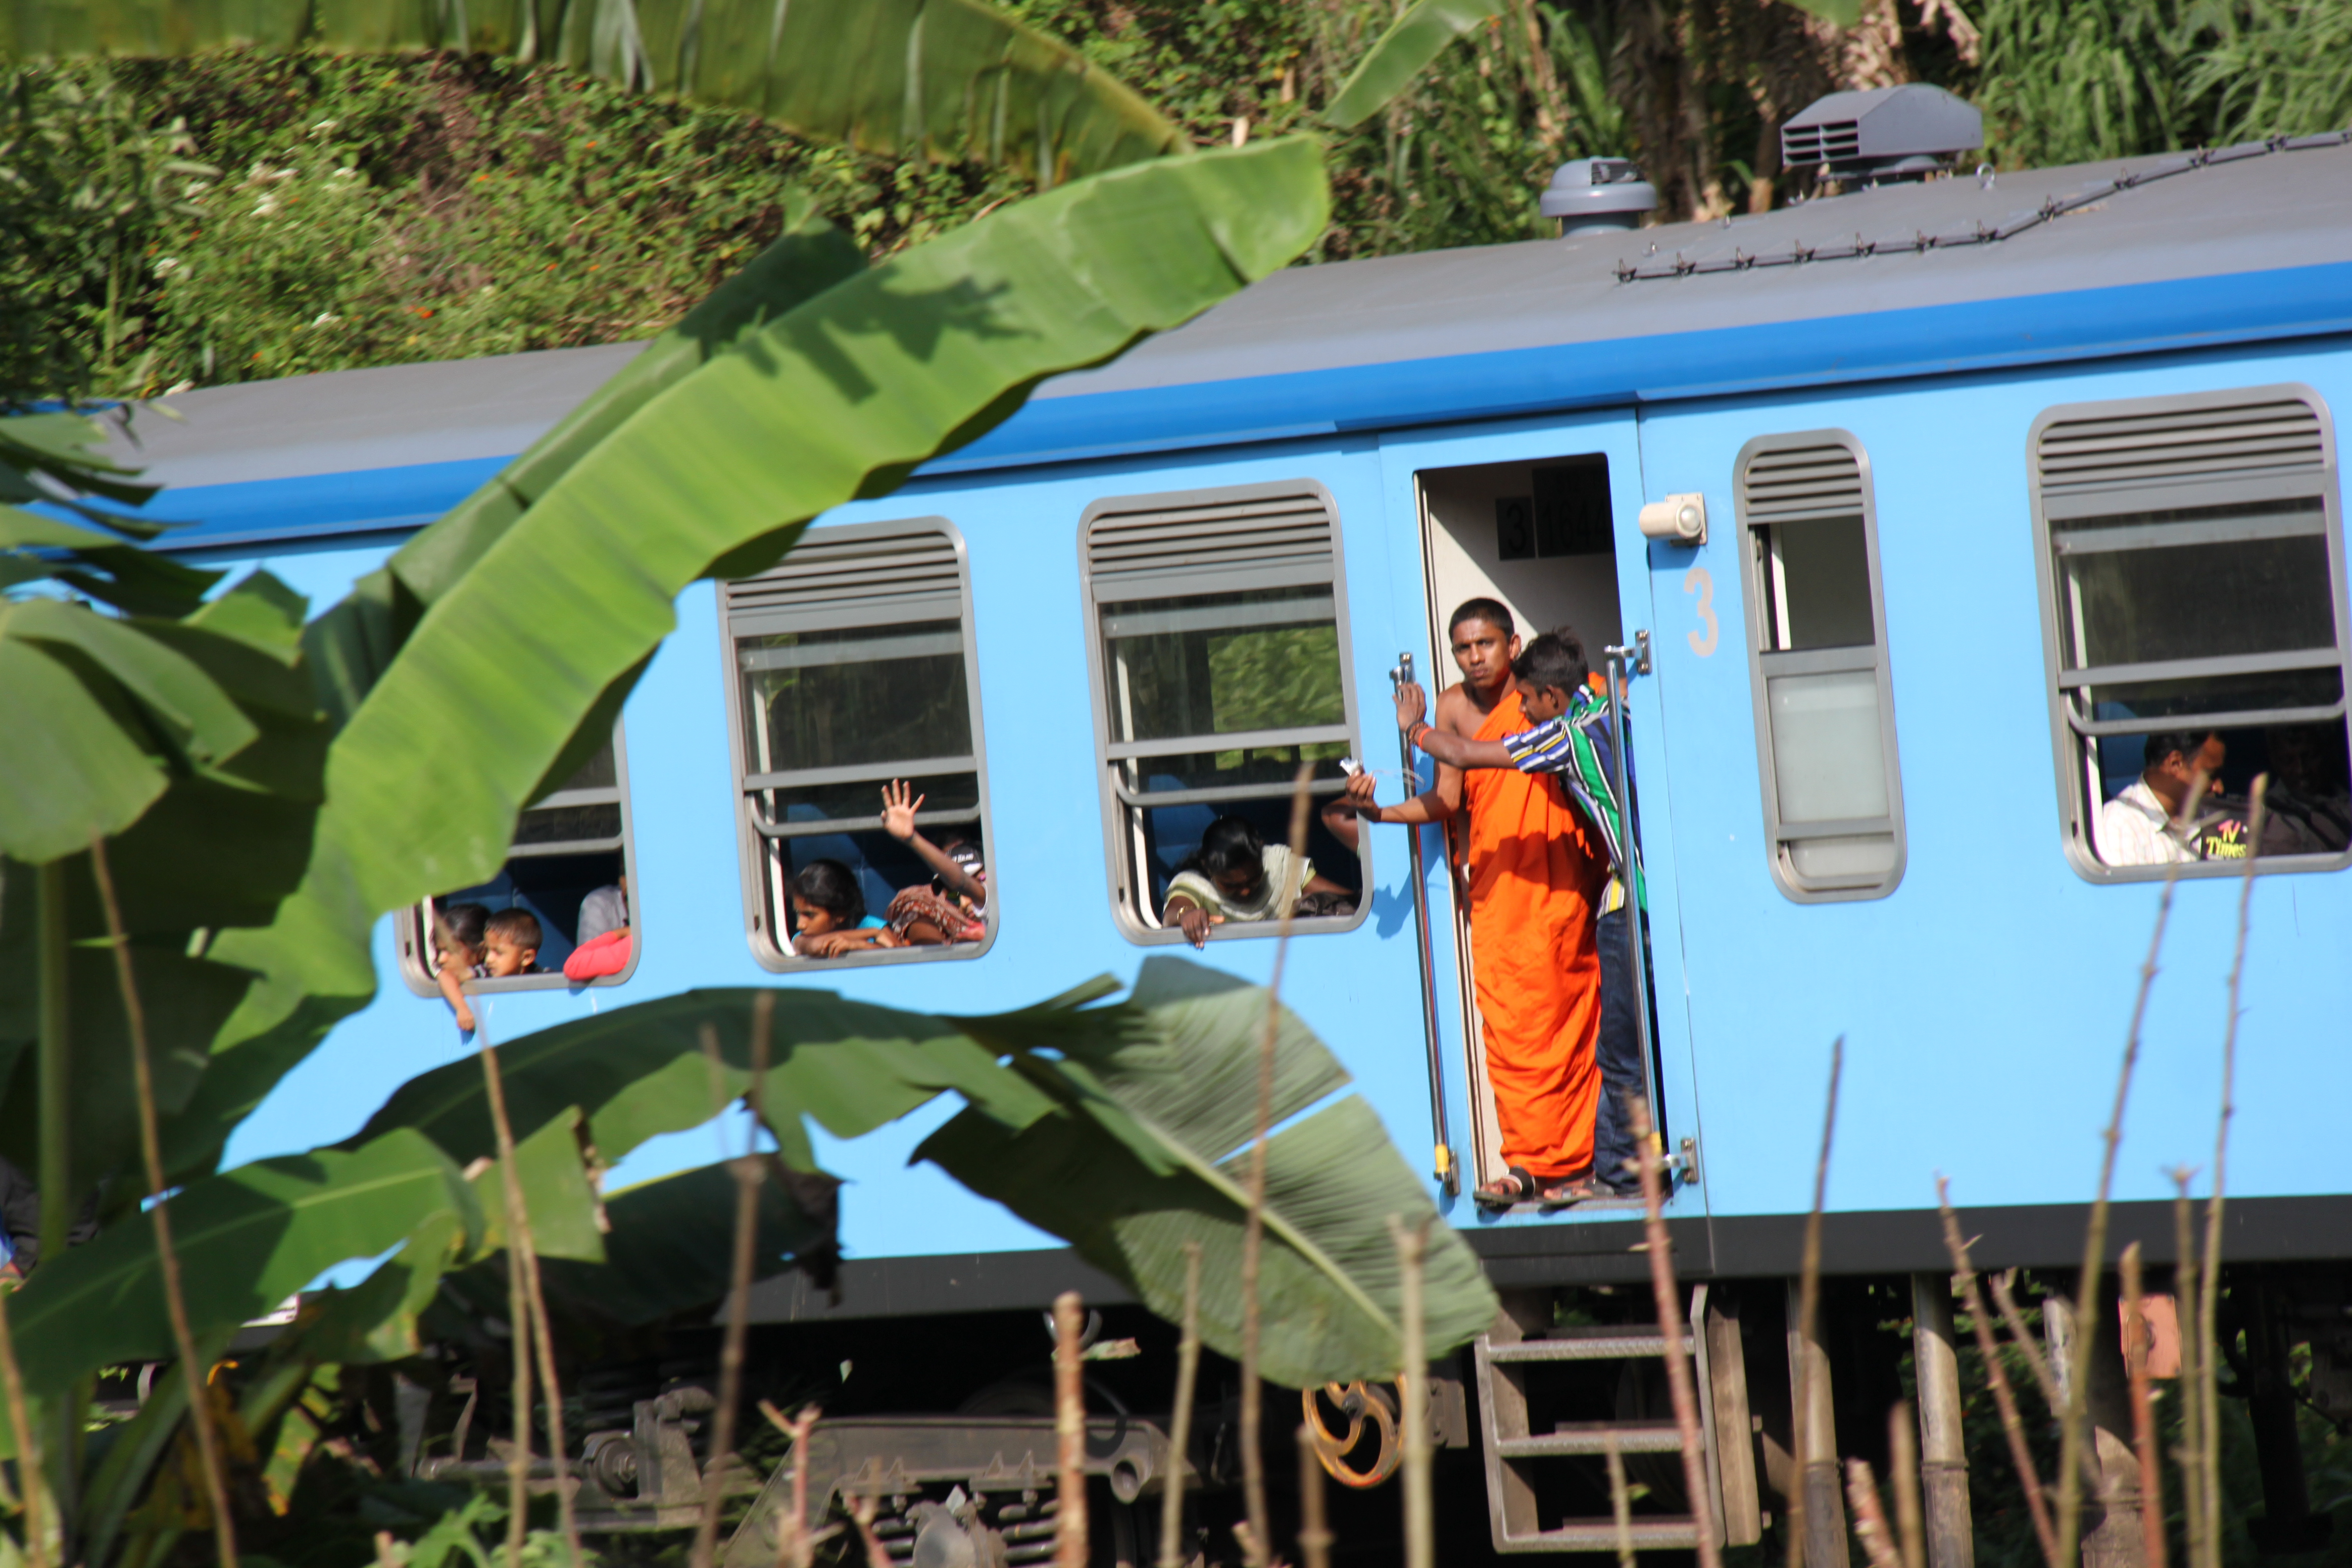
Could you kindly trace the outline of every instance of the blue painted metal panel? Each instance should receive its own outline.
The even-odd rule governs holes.
[[[2067,865],[2053,791],[2026,470],[2026,430],[2050,405],[2305,380],[2340,408],[2352,395],[2352,356],[2336,351],[2202,358],[1739,401],[1648,413],[1642,425],[1644,469],[1653,492],[1704,490],[1713,531],[1703,549],[1652,545],[1692,1027],[1715,1214],[1800,1212],[1808,1205],[1831,1040],[1846,1037],[1847,1066],[1829,1203],[1847,1211],[1932,1205],[1939,1171],[1962,1205],[2086,1201],[2095,1193],[2100,1142],[2160,888],[2090,885]],[[1739,446],[1757,434],[1836,427],[1859,436],[1872,459],[1910,850],[1903,883],[1882,900],[1801,906],[1779,894],[1768,872],[1743,627],[1732,466]],[[2256,886],[2230,1184],[2233,1194],[2303,1194],[2344,1190],[2343,1163],[2321,1158],[2352,1081],[2340,1020],[2352,1014],[2352,881],[2338,874],[2263,877]],[[2171,1166],[2211,1166],[2228,966],[2240,884],[2224,879],[2180,886],[2116,1173],[2118,1199],[2168,1198]],[[1711,573],[1724,636],[1711,658],[1696,656],[1682,585],[1695,567]]]
[[[970,540],[1003,930],[982,960],[834,971],[786,983],[943,1011],[1013,1007],[1099,971],[1131,979],[1144,952],[1118,936],[1105,905],[1076,530],[1085,506],[1100,496],[1312,478],[1331,490],[1343,523],[1361,748],[1377,764],[1389,754],[1385,668],[1406,647],[1432,672],[1412,476],[1421,468],[1605,450],[1612,458],[1624,626],[1654,629],[1658,673],[1633,686],[1670,1127],[1702,1136],[1705,1209],[1722,1217],[1805,1207],[1830,1039],[1848,1038],[1848,1080],[1830,1201],[1845,1211],[1926,1205],[1940,1169],[1964,1205],[2086,1198],[2157,888],[2090,886],[2066,866],[2053,794],[2025,468],[2026,428],[2051,404],[2301,380],[2352,407],[2352,351],[2315,342],[1845,385],[1650,406],[1621,410],[925,479],[911,496],[841,509],[829,521],[943,513]],[[1780,894],[1767,870],[1741,611],[1732,458],[1759,433],[1845,427],[1872,456],[1909,837],[1908,872],[1887,900],[1801,907]],[[749,957],[740,907],[714,596],[706,584],[681,596],[680,623],[627,711],[645,958],[629,984],[603,992],[509,994],[485,1009],[498,1038],[692,985],[772,983]],[[2352,1089],[2341,1021],[2352,1012],[2352,880],[2303,874],[2258,882],[2231,1186],[2236,1194],[2300,1194],[2343,1188],[2332,1120]],[[1344,1058],[1409,1159],[1421,1163],[1429,1121],[1402,836],[1371,832],[1372,915],[1356,931],[1296,942],[1286,994]],[[2118,1176],[2118,1197],[2167,1196],[2163,1166],[2210,1163],[2234,883],[2204,881],[2180,889]],[[393,983],[280,1088],[232,1145],[239,1160],[343,1135],[398,1081],[463,1051],[444,1007]],[[850,1251],[866,1257],[1042,1246],[1047,1239],[905,1157],[943,1108],[824,1152],[842,1175]],[[255,525],[323,537],[381,512],[381,498],[456,484],[453,463],[376,489],[305,480],[248,499]],[[330,541],[255,554],[321,605],[381,555]],[[1715,536],[1697,551],[1638,541],[1639,502],[1693,489],[1707,495]],[[622,1180],[708,1160],[720,1152],[708,1131],[642,1151]],[[1469,1080],[1457,1017],[1445,1009],[1455,1143],[1466,1145]],[[1219,942],[1206,961],[1263,979],[1272,942]],[[1715,646],[1701,649],[1693,568],[1711,574]],[[1393,391],[1417,366],[1354,377]],[[1438,962],[1455,957],[1441,921]]]
[[[1711,396],[1752,390],[1847,384],[2352,331],[2352,263],[2337,264],[1581,343],[1037,400],[971,446],[926,467],[929,473],[1237,442]]]

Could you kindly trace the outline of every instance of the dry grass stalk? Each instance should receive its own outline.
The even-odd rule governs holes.
[[[2083,1324],[2075,1335],[2061,1420],[2061,1448],[2056,1519],[2059,1563],[2074,1563],[2079,1543],[2085,1462],[2092,1458],[2085,1436],[2091,1355],[2098,1336],[2090,1328],[2099,1306],[2113,1176],[2120,1142],[2123,1120],[2141,1043],[2143,1027],[2182,862],[2168,862],[2159,904],[2133,1009],[2109,1122],[2105,1129],[2099,1179],[2086,1229],[2084,1259],[2074,1298]],[[2184,840],[2206,793],[2207,774],[2197,770],[2173,828]]]
[[[875,1533],[873,1527],[877,1510],[876,1499],[870,1494],[859,1494],[852,1507],[852,1518],[861,1536],[867,1568],[898,1568],[892,1563],[886,1548]]]
[[[1056,1339],[1054,1359],[1057,1453],[1055,1563],[1058,1568],[1087,1568],[1089,1558],[1089,1524],[1086,1488],[1082,1331],[1085,1319],[1082,1299],[1076,1291],[1066,1291],[1056,1298],[1052,1308]]]
[[[530,1413],[532,1392],[531,1331],[532,1316],[515,1237],[527,1235],[527,1215],[515,1164],[511,1124],[505,1109],[502,1083],[486,1018],[478,1020],[476,1037],[493,1123],[509,1246],[507,1263],[509,1350],[512,1360],[509,1392],[513,1414],[511,1444],[507,1462],[509,1502],[505,1547],[508,1568],[520,1568],[527,1527],[528,1482],[530,1461]],[[434,910],[435,932],[445,951],[459,951],[460,943],[437,906]]]
[[[2013,1296],[2013,1284],[2017,1271],[2013,1268],[1985,1276],[1985,1281],[2014,1345],[2026,1362],[2047,1406],[2054,1413],[2062,1407],[2063,1397],[2049,1363],[2034,1335],[2024,1322]]]
[[[1819,1305],[1819,1281],[1822,1225],[1843,1062],[1843,1036],[1834,1040],[1822,1142],[1818,1158],[1812,1203],[1805,1231],[1801,1258],[1798,1332],[1801,1344],[1811,1343]],[[1802,1360],[1795,1402],[1787,1531],[1787,1568],[1801,1568],[1806,1531],[1810,1421],[1811,1395],[1810,1360]]]
[[[210,1400],[205,1397],[208,1372],[198,1353],[187,1312],[179,1261],[173,1243],[160,1145],[159,1123],[142,1002],[136,984],[132,957],[102,837],[90,840],[91,867],[105,915],[130,1037],[142,1154],[150,1198],[148,1212],[155,1237],[162,1284],[173,1340],[190,1393],[190,1415],[213,1521],[215,1552],[222,1568],[236,1568],[237,1550],[226,1479],[225,1460]],[[34,1526],[34,1500],[44,1492],[39,1477],[33,1476],[25,1486],[28,1536],[36,1564],[46,1564],[47,1542]],[[21,1396],[11,1342],[5,1369],[13,1409]],[[55,1191],[48,1195],[51,1205],[60,1205],[67,1194]],[[20,1436],[20,1453],[32,1453]]]
[[[1665,1159],[1655,1146],[1648,1105],[1636,1096],[1630,1100],[1631,1122],[1645,1211],[1646,1252],[1673,1408],[1677,1424],[1685,1482],[1696,1534],[1700,1568],[1719,1568],[1720,1555],[1714,1527],[1697,1401],[1687,1342],[1693,1330],[1682,1308],[1674,1267],[1670,1237],[1663,1215]],[[1811,1249],[1812,1266],[1818,1268],[1817,1236]]]
[[[1984,1277],[2014,1347],[2026,1362],[2048,1409],[2054,1414],[2062,1410],[2065,1400],[2056,1381],[2049,1357],[2045,1355],[2035,1334],[2029,1329],[2014,1299],[2013,1287],[2017,1270],[2012,1268]],[[2085,1444],[2081,1457],[2084,1482],[2095,1491],[2105,1482],[2094,1445]]]
[[[2166,1555],[2160,1466],[2150,1386],[2149,1356],[2153,1345],[2143,1310],[2141,1248],[2136,1241],[2124,1251],[2119,1264],[2124,1299],[2123,1339],[2133,1423],[2133,1436],[2140,1484],[2140,1512],[2144,1531],[2144,1568],[2165,1568]]]
[[[1301,1522],[1298,1542],[1303,1568],[1328,1568],[1333,1538],[1328,1525],[1324,1470],[1315,1451],[1311,1430],[1302,1423],[1296,1435],[1298,1461],[1298,1479],[1301,1506]]]
[[[757,1405],[763,1416],[790,1442],[787,1456],[793,1468],[791,1509],[778,1525],[775,1568],[812,1568],[815,1542],[807,1523],[806,1447],[809,1436],[820,1415],[816,1405],[803,1406],[793,1418],[787,1420],[772,1404],[763,1398]]]
[[[1953,1262],[1955,1284],[1960,1291],[2000,1416],[2003,1433],[2047,1568],[2057,1568],[2055,1532],[2016,1402],[2002,1363],[1990,1316],[1982,1299],[1957,1216],[1949,1202],[1948,1180],[1939,1174],[1937,1179],[1939,1209],[1948,1249]]]
[[[564,1435],[561,1389],[554,1356],[553,1339],[539,1273],[535,1247],[525,1236],[522,1277],[530,1321],[540,1384],[544,1392],[548,1438],[552,1462],[560,1525],[571,1563],[577,1568],[586,1562],[578,1530],[572,1481],[564,1458],[568,1447]]]
[[[1423,1277],[1428,1241],[1428,1221],[1407,1227],[1398,1216],[1391,1215],[1388,1222],[1399,1256],[1401,1308],[1398,1384],[1402,1398],[1399,1420],[1402,1428],[1406,1568],[1435,1568],[1429,1390]]]
[[[1909,1404],[1898,1401],[1889,1413],[1891,1476],[1903,1568],[1926,1568],[1927,1552],[1918,1457],[1917,1430]]]
[[[1630,1491],[1627,1483],[1622,1458],[1615,1430],[1604,1431],[1604,1452],[1611,1493],[1616,1552],[1619,1568],[1636,1568],[1635,1550],[1632,1532]]]
[[[560,1528],[572,1564],[585,1563],[567,1470],[561,1392],[551,1333],[526,1204],[516,1163],[515,1145],[498,1062],[485,1021],[477,1035],[496,1137],[508,1226],[509,1301],[514,1357],[515,1445],[509,1464],[509,1500],[513,1513],[509,1521],[507,1545],[510,1568],[518,1568],[528,1521],[523,1517],[528,1494],[530,1406],[532,1399],[531,1358],[536,1354],[538,1377],[546,1402],[547,1429]],[[454,947],[454,937],[444,925],[443,941]]]
[[[2201,1363],[2200,1395],[2205,1412],[2197,1481],[2204,1492],[2202,1513],[2213,1527],[2208,1545],[2212,1562],[2199,1568],[2219,1568],[2221,1500],[2218,1403],[2218,1352],[2212,1340],[2217,1329],[2228,1137],[2234,1109],[2234,1068],[2243,970],[2259,848],[2266,817],[2267,774],[2256,776],[2251,791],[2247,851],[2238,908],[2232,963],[2229,978],[2221,1103],[2202,1262],[2198,1324],[2207,1338]]]
[[[2182,1475],[2185,1546],[2189,1568],[2207,1568],[2211,1546],[2200,1476],[2204,1448],[2202,1432],[2207,1412],[2202,1363],[2210,1357],[2210,1333],[2201,1316],[2199,1262],[2189,1189],[2193,1170],[2181,1165],[2171,1172],[2175,1185],[2176,1259],[2174,1287],[2181,1363],[2177,1384],[2181,1400],[2180,1441],[2173,1455]]]
[[[1241,1539],[1248,1568],[1271,1568],[1262,1434],[1262,1404],[1258,1375],[1262,1305],[1259,1297],[1268,1140],[1271,1129],[1276,1047],[1279,1032],[1281,984],[1298,893],[1310,809],[1313,763],[1302,761],[1296,774],[1289,837],[1290,856],[1279,898],[1282,913],[1267,994],[1268,1005],[1260,1058],[1255,1129],[1252,1147],[1240,1280],[1243,1300],[1242,1345],[1239,1370],[1242,1396],[1239,1426],[1247,1534]]]
[[[1186,1263],[1185,1298],[1181,1330],[1178,1374],[1171,1426],[1171,1467],[1162,1507],[1158,1568],[1181,1568],[1182,1492],[1189,1467],[1188,1457],[1201,1349],[1199,1323],[1200,1278],[1202,1250],[1199,1240],[1183,1242]]]
[[[1902,1568],[1900,1558],[1885,1517],[1873,1472],[1866,1460],[1853,1458],[1846,1464],[1847,1494],[1855,1520],[1854,1533],[1864,1548],[1871,1568]]]
[[[0,1292],[0,1385],[4,1385],[22,1487],[28,1560],[32,1568],[49,1568],[49,1532],[47,1521],[47,1497],[41,1458],[7,1316],[5,1292]]]
[[[729,1163],[737,1189],[727,1321],[722,1339],[719,1393],[704,1481],[704,1497],[689,1558],[691,1568],[709,1568],[713,1556],[728,1467],[731,1461],[748,1330],[750,1285],[755,1265],[760,1192],[766,1167],[757,1145],[764,1117],[761,1096],[767,1073],[772,1039],[774,993],[763,990],[754,997],[751,1047],[751,1076],[745,1097],[752,1119],[744,1155]],[[713,1036],[705,1030],[705,1050],[713,1049]]]

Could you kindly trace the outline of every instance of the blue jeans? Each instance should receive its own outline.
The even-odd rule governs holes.
[[[1601,1017],[1597,1046],[1597,1062],[1601,1082],[1601,1101],[1596,1117],[1593,1180],[1619,1193],[1638,1193],[1638,1177],[1628,1166],[1637,1153],[1627,1100],[1644,1092],[1631,939],[1633,907],[1630,903],[1598,918],[1596,934],[1601,971]],[[1654,1126],[1657,1110],[1654,1106],[1650,1112]]]

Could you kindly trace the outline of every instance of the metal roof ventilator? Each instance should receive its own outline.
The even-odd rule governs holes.
[[[1562,237],[1627,231],[1638,226],[1641,216],[1657,209],[1657,193],[1630,160],[1591,157],[1559,165],[1538,204],[1542,216],[1559,220]]]
[[[1795,115],[1781,129],[1782,163],[1790,170],[1818,169],[1834,182],[1868,184],[1922,179],[1948,166],[1958,155],[1984,145],[1982,117],[1977,109],[1940,88],[1916,83],[1826,95]]]

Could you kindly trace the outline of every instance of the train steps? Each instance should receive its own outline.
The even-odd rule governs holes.
[[[1666,1336],[1654,1326],[1538,1327],[1528,1321],[1549,1316],[1548,1304],[1532,1310],[1507,1309],[1473,1345],[1493,1544],[1497,1552],[1610,1552],[1620,1546],[1620,1531],[1609,1506],[1603,1463],[1612,1443],[1632,1467],[1643,1456],[1678,1456],[1681,1442],[1659,1377],[1648,1370],[1666,1354]],[[1709,1321],[1706,1286],[1691,1292],[1689,1321],[1679,1326],[1685,1351],[1692,1353],[1706,1462],[1712,1531],[1718,1544],[1756,1540],[1756,1478],[1746,1437],[1749,1425],[1736,1319]],[[1658,1388],[1657,1410],[1593,1421],[1550,1419],[1559,1402],[1544,1385],[1556,1373],[1576,1375],[1590,1388],[1610,1378],[1612,1368]],[[1563,1461],[1583,1464],[1598,1481],[1601,1512],[1546,1518],[1541,1498],[1553,1490],[1550,1468]],[[1634,1550],[1691,1550],[1698,1544],[1699,1526],[1690,1514],[1633,1513],[1625,1531]]]

